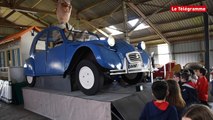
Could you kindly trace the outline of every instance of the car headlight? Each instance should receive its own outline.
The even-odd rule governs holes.
[[[25,62],[24,67],[25,68],[27,68],[27,64]]]
[[[144,41],[143,41],[138,44],[138,48],[144,50],[146,49],[146,45]]]
[[[115,41],[114,37],[110,35],[108,38],[107,42],[109,46],[113,47],[115,45]]]

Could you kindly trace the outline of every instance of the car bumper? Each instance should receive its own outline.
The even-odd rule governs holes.
[[[133,63],[129,64],[125,58],[124,60],[124,64],[123,69],[117,70],[110,70],[110,75],[119,75],[133,73],[149,72],[153,71],[152,70],[151,65],[148,65],[148,67],[143,67],[143,66],[142,62]]]

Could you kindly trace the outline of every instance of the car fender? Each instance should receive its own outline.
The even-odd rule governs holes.
[[[29,58],[25,61],[24,68],[24,74],[27,76],[35,76],[35,70],[34,59],[30,57],[31,58]]]
[[[147,52],[143,50],[139,50],[139,52],[141,55],[144,66],[149,66],[150,63],[151,65],[150,60],[150,56]]]
[[[74,52],[76,54],[71,55],[71,58],[68,58],[69,63],[73,63],[72,60],[78,52],[76,51],[80,51],[78,50],[86,48],[88,50],[83,52],[88,52],[89,49],[93,54],[95,59],[100,66],[107,69],[121,69],[122,65],[122,63],[121,59],[118,54],[119,53],[117,53],[109,48],[103,45],[99,44],[86,43],[88,44],[83,44],[79,46],[78,47]]]
[[[94,55],[96,59],[96,60],[99,64],[100,65],[105,68],[110,69],[121,69],[122,65],[122,60],[124,59],[120,58],[122,57],[118,55],[120,54],[115,51],[109,48],[105,47],[97,46],[93,45],[89,45],[91,46],[87,46],[90,48]]]

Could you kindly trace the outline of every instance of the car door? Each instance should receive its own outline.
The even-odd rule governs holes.
[[[47,49],[47,53],[46,70],[47,74],[52,75],[60,75],[64,73],[65,51],[65,46],[64,41],[62,35],[62,31],[59,29],[53,29],[49,31],[48,36]]]
[[[39,37],[35,39],[37,39],[34,50],[34,59],[35,61],[34,60],[35,66],[35,72],[37,76],[41,75],[45,75],[46,73],[45,65],[46,63],[46,43],[47,37],[47,33],[46,31],[41,33],[39,33],[41,34],[37,36]]]

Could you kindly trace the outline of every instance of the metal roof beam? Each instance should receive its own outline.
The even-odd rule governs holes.
[[[197,28],[201,28],[205,27],[201,24],[202,25],[193,26],[182,28],[180,28],[172,30],[161,32],[164,34],[174,32],[179,32],[180,31],[193,29]],[[213,25],[213,24],[210,24],[210,26]]]
[[[0,23],[0,27],[3,28],[14,28],[19,29],[23,27],[23,28],[28,27],[30,26],[24,26],[16,25],[12,25],[7,23]],[[1,19],[0,21],[1,22]]]
[[[46,13],[50,14],[55,15],[55,12],[52,11],[42,10],[34,8],[22,7],[17,6],[13,8],[12,8],[9,6],[5,5],[1,3],[0,2],[0,7],[4,7],[9,8],[13,10],[18,9],[17,11],[20,10],[28,12],[26,11],[30,12],[41,13],[47,14]]]
[[[9,6],[9,1],[5,0],[3,0],[0,4]]]
[[[191,34],[187,34],[180,36],[176,36],[168,37],[167,39],[171,42],[181,41],[192,40],[196,40],[198,38],[202,38],[203,40],[204,33],[200,32],[198,32]],[[156,41],[161,40],[163,39],[153,39],[144,41],[145,42],[152,41]],[[133,43],[138,43],[138,41],[133,41],[130,43],[135,44]],[[213,30],[210,30],[210,34],[213,35]],[[139,39],[138,37],[137,39]]]
[[[107,17],[108,17],[112,16],[112,12],[114,13],[117,12],[115,13],[122,12],[122,8],[120,11],[116,11],[118,10],[110,12],[109,14],[101,16],[100,17],[89,20],[89,21],[93,21]],[[142,4],[149,1],[153,1],[151,0],[145,0],[143,1],[139,1],[141,2],[135,4],[139,4],[139,3]],[[127,10],[129,10],[130,9],[127,5]],[[121,5],[120,4],[120,6],[121,6]],[[120,8],[120,7],[119,6],[119,8]]]
[[[122,7],[122,4],[118,5],[114,10],[111,11],[108,15],[107,17],[112,17],[113,13],[115,12],[118,10]],[[120,29],[115,29],[119,31],[123,32],[123,30],[120,30]],[[102,29],[102,28],[98,28],[96,27],[97,29]],[[91,23],[91,21],[88,21],[89,23]],[[80,19],[84,20],[83,18]],[[80,24],[83,25],[83,24]],[[86,20],[87,21],[87,20]],[[85,22],[84,22],[85,23]]]
[[[191,42],[192,41],[203,41],[204,39],[204,37],[202,35],[201,37],[191,38],[189,38],[181,40],[175,40],[170,42],[173,43],[181,43],[189,41]],[[212,35],[210,35],[212,38],[213,34],[213,33],[209,33]]]
[[[13,25],[17,25],[16,24],[4,18],[0,18],[0,23]]]
[[[42,0],[40,0],[36,2],[31,8],[35,8],[38,4],[40,4]]]
[[[183,18],[176,19],[172,21],[171,20],[167,20],[162,22],[157,22],[153,24],[159,25],[168,24],[172,23],[186,20],[191,19],[197,17],[201,17],[202,14],[200,13],[193,13],[193,15],[191,16],[186,16]]]
[[[6,19],[8,18],[17,11],[13,10],[3,18]]]
[[[2,0],[4,1],[0,3],[1,4],[9,7],[12,8],[16,5],[16,0]]]
[[[0,27],[1,29],[5,28],[9,28],[18,29],[28,28],[30,26],[23,26],[17,25],[5,19],[1,18],[0,19]],[[4,34],[2,33],[0,33],[0,34]]]
[[[149,35],[141,37],[135,38],[131,38],[131,40],[133,43],[137,42],[146,41],[151,39],[155,39],[159,38],[159,36],[155,34],[153,35],[154,34],[150,35]]]
[[[31,27],[33,26],[25,25],[21,25],[11,24],[5,23],[1,23],[1,19],[0,22],[0,27],[9,28],[14,28],[21,29],[25,29]],[[39,27],[39,28],[43,29],[47,27]]]
[[[148,46],[151,45],[164,44],[165,42],[164,41],[160,39],[161,40],[150,41],[146,42],[147,47]]]
[[[183,20],[192,19],[192,18],[199,17],[199,15],[195,15],[195,16],[189,17],[188,18],[186,17],[186,18],[182,18],[177,20],[177,19],[173,21],[163,22],[162,23],[159,22],[159,23],[155,23],[156,26],[158,26],[158,25],[169,24],[174,22],[183,21]],[[182,31],[184,29],[185,31],[186,29],[192,29],[196,27],[197,28],[197,27],[203,27],[203,25],[200,26],[195,26],[195,27],[186,27],[186,28],[180,28],[180,29],[172,30],[172,31],[165,31],[165,32],[162,32],[163,34],[168,32],[177,32],[177,31]],[[143,19],[141,18],[141,21],[143,21]],[[102,29],[102,28],[99,28],[99,29]],[[197,13],[196,13],[197,14]],[[149,16],[148,16],[149,17]],[[104,27],[103,27],[104,28]]]
[[[89,21],[85,20],[80,20],[83,22],[87,24],[102,34],[107,37],[109,36],[107,33],[100,29],[91,24]]]
[[[78,10],[78,14],[80,14],[87,10],[88,10],[94,7],[107,1],[108,0],[103,0],[99,2],[97,2],[95,3],[90,5],[83,9],[79,11]],[[139,2],[135,4],[144,4],[146,2],[153,1],[151,0],[142,0]],[[111,13],[110,11],[110,14],[105,15],[101,17],[98,18],[100,19],[107,16],[111,16],[112,11]],[[120,7],[122,5],[119,5],[119,9]],[[117,6],[117,8],[118,8],[118,7]],[[117,10],[116,9],[116,11],[117,11]],[[114,13],[114,12],[113,11],[113,13]]]
[[[141,19],[134,25],[136,26],[133,26],[129,32],[129,34],[130,36],[137,27],[139,25],[148,19],[153,15],[157,13],[170,3],[171,3],[171,0],[167,2],[162,6],[161,7],[161,8],[156,11],[151,15],[145,18],[141,17],[143,18],[139,18]],[[140,16],[140,15],[141,14],[137,15]],[[135,4],[135,6],[136,6],[136,5]]]
[[[32,16],[27,13],[23,12],[19,12],[26,16],[41,24],[47,27],[48,25],[49,27],[49,23],[45,22],[38,18],[36,18]]]
[[[16,7],[15,9],[25,10],[31,12],[29,11],[40,13],[45,13],[43,14],[47,13],[50,14],[55,15],[55,12],[44,10],[42,10],[34,8],[22,7]]]
[[[162,6],[158,5],[151,4],[145,3],[143,3],[143,5],[155,7],[162,8]]]
[[[197,3],[202,1],[206,1],[204,0],[197,0],[193,2],[191,1],[186,1],[186,3],[184,4],[177,4],[180,5],[188,5]],[[108,16],[110,16],[110,14],[105,15],[101,16],[100,17],[89,20],[89,21],[93,21],[104,18]],[[165,8],[164,8],[157,13],[159,13],[166,12],[170,10],[170,6]],[[154,13],[150,13],[152,14],[145,15],[148,17]],[[123,11],[121,10],[119,11],[115,12],[117,13]],[[149,1],[145,1],[145,2],[140,3],[143,5],[143,3],[147,2]],[[129,9],[127,6],[127,11]]]
[[[140,0],[140,1],[133,3],[136,4],[143,4],[147,2],[151,1],[153,0]],[[132,0],[127,0],[127,2],[132,2]]]
[[[95,2],[92,4],[79,11],[78,14],[80,14],[94,7],[107,1],[108,0],[100,0],[99,2]]]
[[[106,14],[108,15],[104,15],[100,17],[93,19],[89,20],[90,22],[93,21],[106,18],[107,17],[109,17],[113,14]],[[191,1],[186,1],[186,3],[184,5],[188,5],[197,3],[201,1],[206,1],[204,0],[197,0],[193,2]],[[171,8],[167,7],[162,10],[157,12],[156,14],[160,12],[162,15],[162,12],[166,12],[170,10],[170,9]],[[123,22],[117,22],[119,23],[111,24],[113,25],[120,24]],[[148,19],[153,13],[145,16],[147,16]],[[121,10],[118,11],[116,12],[117,11],[113,12],[115,14],[119,12],[121,12]],[[107,27],[108,26],[103,26],[100,28],[99,29],[105,28],[103,27]],[[179,4],[179,5],[183,5],[182,4],[183,3]],[[81,23],[80,27],[82,25]],[[142,2],[141,4],[143,4]],[[129,9],[128,7],[127,9]]]
[[[88,21],[91,21],[89,22],[96,20],[104,18],[113,17],[111,16],[121,8],[122,4],[120,4],[120,5],[115,8],[115,9],[110,12],[108,13],[110,14],[104,15],[102,16]],[[121,9],[119,12],[121,12],[123,10]],[[128,8],[127,9],[128,11]]]
[[[200,32],[202,33],[192,34],[191,34],[180,36],[176,37],[178,36],[172,37],[170,37],[169,40],[171,41],[175,41],[182,40],[183,38],[183,40],[188,38],[197,39],[195,38],[203,37],[204,40],[204,33]],[[209,30],[209,32],[212,36],[213,34],[213,30]]]
[[[21,4],[26,0],[18,0],[15,4],[15,6],[20,6],[20,4]]]
[[[143,40],[145,41],[150,39],[151,38],[156,38],[156,35],[147,35],[147,36],[136,38],[132,38],[130,39],[134,42],[133,43],[141,42],[139,41]],[[200,27],[191,27],[187,29],[183,29],[183,27],[181,30],[175,31],[167,32],[163,33],[164,35],[173,33],[174,32],[176,33],[181,32],[184,30],[185,31],[195,29],[199,29],[204,27],[202,26],[198,26]],[[177,37],[180,35],[176,35],[172,36],[166,38],[168,39],[173,37]],[[200,33],[202,32],[200,32],[196,32],[194,33],[193,34],[197,33],[195,34]],[[210,28],[211,26],[213,27],[213,24],[211,25],[210,24]],[[184,34],[187,35],[192,35],[190,34]],[[213,30],[213,29],[209,28],[211,29],[209,30]]]
[[[155,26],[148,18],[146,21],[146,22],[155,32],[161,39],[163,39],[164,42],[168,44],[171,44],[169,42],[164,36]],[[144,19],[146,19],[146,17],[140,10],[137,6],[132,3],[128,3],[128,4],[132,10],[136,12]]]

